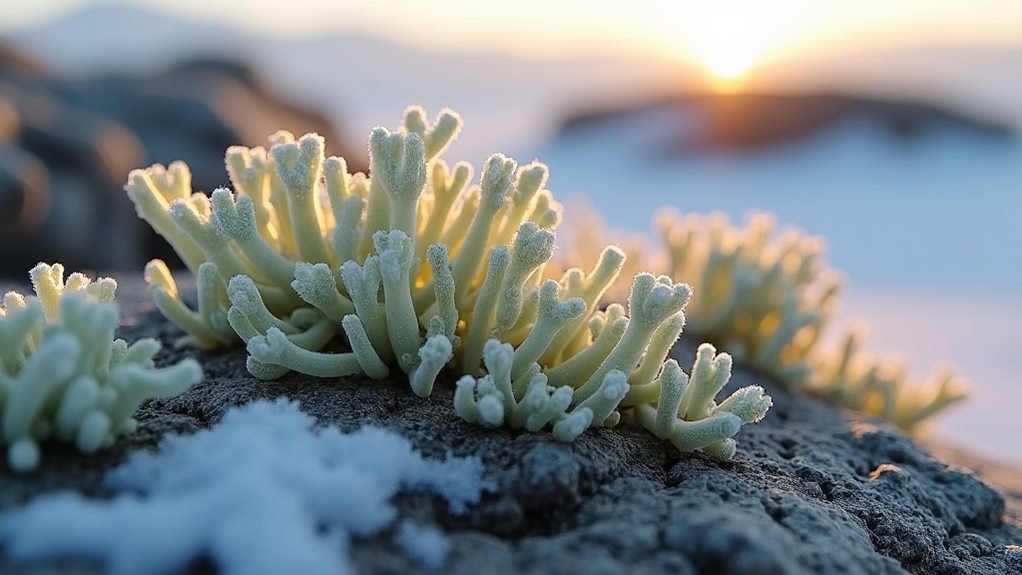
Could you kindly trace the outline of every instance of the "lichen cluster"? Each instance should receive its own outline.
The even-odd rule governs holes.
[[[292,371],[323,377],[363,374],[375,379],[387,378],[395,368],[405,374],[414,393],[428,397],[442,369],[466,375],[457,382],[456,411],[468,421],[536,430],[550,425],[558,439],[571,440],[592,425],[616,425],[623,405],[636,414],[638,421],[683,450],[705,448],[718,457],[731,457],[739,424],[760,419],[771,404],[761,387],[748,387],[716,406],[712,400],[730,375],[730,360],[724,353],[687,387],[676,363],[665,361],[685,322],[683,309],[692,294],[688,286],[663,275],[639,274],[631,278],[627,309],[617,304],[602,311],[598,305],[625,265],[624,253],[613,245],[599,250],[592,260],[554,275],[547,270],[562,209],[545,186],[548,169],[538,162],[522,166],[498,153],[486,160],[477,185],[469,185],[473,168],[462,161],[450,167],[440,157],[461,128],[460,117],[446,109],[430,124],[421,108],[411,107],[398,130],[374,129],[369,140],[371,176],[348,173],[344,159],[325,156],[323,139],[312,133],[298,139],[281,131],[270,138],[271,148],[229,148],[226,163],[234,189],[219,188],[209,197],[191,190],[187,167],[180,163],[132,171],[126,189],[142,218],[167,239],[198,279],[198,309],[185,306],[165,265],[155,260],[145,270],[158,308],[189,335],[187,341],[204,348],[244,341],[249,371],[258,378],[277,379]],[[351,351],[326,352],[336,334],[344,336]]]
[[[852,329],[848,332],[839,351],[822,354],[815,360],[810,388],[814,393],[837,404],[882,418],[910,431],[918,429],[929,417],[966,397],[969,385],[946,368],[940,368],[925,382],[912,381],[904,362],[879,358],[860,350],[864,336],[861,331]]]
[[[778,233],[774,216],[754,212],[742,226],[733,226],[724,213],[683,215],[672,209],[664,209],[656,215],[655,224],[660,251],[633,237],[621,245],[632,263],[693,285],[694,297],[686,309],[688,332],[727,351],[744,366],[751,367],[792,388],[808,389],[842,406],[880,417],[910,431],[920,422],[966,396],[966,384],[945,369],[923,384],[909,379],[907,370],[859,351],[860,336],[850,333],[844,337],[845,345],[836,350],[822,344],[822,338],[838,305],[841,278],[823,262],[825,242],[793,228]],[[558,257],[558,266],[589,256],[593,238],[608,235],[598,217],[583,207],[575,210],[567,226],[571,251]],[[607,289],[606,301],[624,301],[626,287],[618,283]]]
[[[741,227],[732,226],[724,214],[683,216],[668,210],[658,214],[657,227],[668,254],[668,275],[694,282],[698,294],[688,312],[690,330],[729,351],[739,362],[769,374],[782,381],[799,382],[806,380],[810,374],[809,357],[819,339],[823,327],[834,311],[839,285],[837,275],[822,266],[823,241],[790,229],[775,238],[776,222],[769,214],[755,214]]]
[[[838,275],[822,265],[823,241],[789,229],[777,236],[775,217],[762,213],[753,214],[743,226],[734,226],[723,213],[682,215],[673,209],[663,209],[657,215],[655,221],[661,252],[654,254],[645,242],[629,242],[628,258],[642,261],[642,265],[694,286],[693,300],[686,309],[689,332],[724,349],[743,365],[756,369],[790,385],[802,385],[811,375],[810,356],[816,348],[822,331],[835,310],[840,283]],[[573,246],[586,246],[593,234],[604,233],[598,217],[582,212],[583,223],[568,225],[577,236],[570,241]],[[623,286],[617,285],[607,292],[612,298],[619,301],[623,296]]]
[[[15,292],[5,293],[0,311],[0,409],[3,442],[8,446],[8,464],[16,471],[27,471],[36,467],[41,459],[40,442],[50,438],[74,444],[83,452],[90,453],[112,444],[116,435],[133,431],[137,423],[132,417],[143,400],[176,395],[202,378],[202,370],[194,360],[185,360],[173,366],[156,369],[152,359],[161,347],[154,339],[143,339],[130,344],[113,337],[119,318],[117,306],[113,303],[116,284],[110,277],[93,281],[78,272],[65,279],[63,266],[39,264],[29,272],[36,297],[25,297]]]

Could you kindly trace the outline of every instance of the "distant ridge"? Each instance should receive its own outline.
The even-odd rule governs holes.
[[[484,47],[456,51],[405,44],[397,39],[370,36],[356,29],[308,36],[264,35],[231,23],[203,20],[125,4],[114,3],[89,6],[0,39],[32,54],[57,72],[82,77],[111,72],[154,73],[184,59],[212,57],[236,59],[255,65],[272,84],[305,106],[322,109],[354,148],[363,148],[365,134],[378,123],[397,122],[396,110],[415,102],[434,112],[445,105],[459,110],[474,128],[451,149],[455,155],[476,161],[497,149],[512,153],[535,149],[583,110],[601,112],[618,105],[656,101],[650,94],[697,94],[706,89],[703,72],[666,54],[540,58],[498,52]],[[889,120],[897,133],[911,134],[914,127],[959,117],[959,124],[999,133],[1005,125],[1022,131],[1022,47],[977,47],[927,46],[814,57],[765,65],[748,77],[749,101],[732,100],[739,109],[797,109],[802,103],[814,108],[808,121],[784,120],[810,131],[834,114],[843,115],[855,109]],[[763,123],[773,118],[746,118],[756,126],[752,132],[724,130],[703,144],[738,148],[785,136],[787,130]],[[938,113],[905,114],[903,109],[884,112],[868,102],[839,102],[843,94],[861,94],[864,100],[933,107]],[[809,95],[823,100],[775,102],[755,98],[782,94]]]
[[[559,133],[564,135],[579,131],[600,123],[657,110],[679,108],[700,118],[698,124],[689,134],[680,134],[675,147],[682,151],[726,150],[735,151],[759,149],[806,138],[847,120],[866,120],[880,125],[894,138],[906,141],[925,136],[928,131],[938,128],[958,130],[979,137],[1002,140],[1012,138],[1015,132],[1008,125],[977,118],[940,106],[918,101],[879,98],[848,94],[811,93],[803,94],[757,93],[729,94],[700,94],[670,94],[587,109],[567,117],[560,126]]]

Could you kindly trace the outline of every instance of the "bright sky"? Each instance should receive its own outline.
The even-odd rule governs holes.
[[[661,54],[699,62],[718,77],[738,76],[760,63],[822,53],[912,45],[1022,46],[1022,2],[1015,0],[940,1],[936,0],[633,0],[628,3],[599,0],[514,0],[501,4],[476,0],[375,0],[371,2],[342,0],[290,0],[279,2],[240,0],[134,0],[135,4],[267,32],[294,34],[358,31],[402,39],[411,43],[446,48],[486,47],[494,50],[542,54],[614,50],[654,50]],[[95,0],[5,0],[0,3],[0,31],[24,26],[102,2]]]

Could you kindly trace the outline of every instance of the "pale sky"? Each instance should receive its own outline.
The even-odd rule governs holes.
[[[368,1],[328,0],[290,0],[279,2],[256,0],[135,0],[136,5],[277,34],[305,34],[338,31],[357,31],[439,48],[486,48],[498,51],[540,54],[615,50],[654,50],[663,55],[698,61],[724,74],[737,73],[763,62],[867,48],[873,49],[911,45],[1022,46],[1022,2],[1015,0],[778,0],[769,2],[750,0],[632,0],[628,3],[599,0],[514,0],[498,3],[470,0],[376,0]],[[101,2],[94,0],[3,0],[0,4],[0,31],[27,26]]]

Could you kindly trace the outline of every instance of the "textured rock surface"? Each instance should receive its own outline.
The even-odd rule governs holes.
[[[283,394],[300,400],[305,411],[348,430],[372,422],[400,431],[428,455],[479,455],[499,489],[463,517],[448,516],[442,503],[420,495],[400,496],[402,515],[442,528],[454,544],[445,573],[707,573],[740,574],[825,573],[1022,574],[1022,524],[1019,506],[1005,514],[1005,498],[968,471],[940,462],[899,432],[870,420],[854,418],[811,398],[789,394],[750,373],[737,371],[731,385],[765,383],[775,400],[775,407],[762,423],[742,429],[737,460],[722,464],[697,454],[679,455],[636,426],[591,430],[572,445],[558,444],[546,433],[532,435],[486,430],[462,422],[452,411],[450,386],[439,386],[428,400],[417,399],[404,384],[363,380],[324,381],[292,375],[279,382],[262,383],[246,375],[242,350],[201,355],[208,379],[181,397],[149,404],[141,415],[141,432],[98,456],[84,457],[67,448],[49,445],[41,472],[21,478],[0,467],[0,509],[44,492],[65,487],[103,496],[102,474],[132,449],[153,444],[164,431],[187,432],[216,421],[228,406]],[[121,334],[129,340],[148,335],[171,341],[177,334],[145,300],[138,282],[122,282],[119,292],[127,317]],[[418,570],[395,549],[388,536],[359,543],[352,554],[364,573],[414,573]],[[32,567],[14,566],[0,559],[0,573],[97,573],[96,567],[75,562]],[[1019,504],[1019,474],[993,469],[1014,507]],[[677,355],[690,362],[695,342],[683,342]],[[166,351],[162,359],[198,353]],[[196,573],[216,572],[210,565],[196,565]]]

